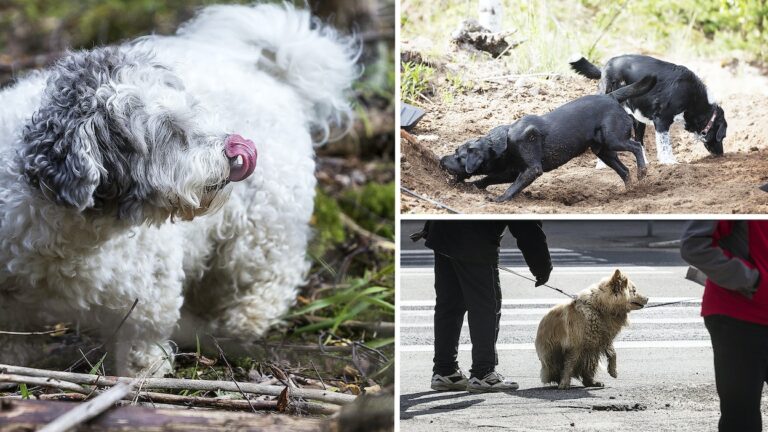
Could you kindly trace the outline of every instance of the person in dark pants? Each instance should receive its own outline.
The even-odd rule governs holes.
[[[426,239],[426,246],[435,252],[435,281],[436,301],[434,318],[435,354],[431,388],[438,391],[455,390],[467,390],[471,392],[481,392],[514,390],[519,387],[516,383],[507,381],[495,370],[498,360],[496,349],[501,311],[501,293],[498,268],[500,243],[505,229],[509,230],[515,238],[529,268],[536,278],[536,286],[546,283],[553,267],[541,221],[428,221],[422,234]],[[472,366],[468,380],[457,364],[459,340],[465,313],[467,313],[472,347]]]
[[[681,254],[684,259],[707,275],[701,313],[711,337],[714,359],[716,388],[720,399],[721,416],[719,422],[719,432],[758,432],[762,430],[761,399],[764,383],[768,383],[768,286],[768,276],[768,221],[692,221],[687,224],[682,237]]]

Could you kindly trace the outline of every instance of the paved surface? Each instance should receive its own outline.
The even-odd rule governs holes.
[[[686,303],[642,310],[631,314],[631,325],[617,337],[618,379],[609,378],[603,364],[597,378],[607,385],[601,389],[585,389],[574,379],[572,389],[564,391],[542,385],[538,378],[539,364],[533,345],[537,323],[550,306],[567,299],[558,293],[542,287],[534,288],[532,283],[513,275],[500,273],[504,301],[499,342],[500,372],[519,383],[520,390],[507,394],[471,395],[465,392],[438,393],[429,389],[432,355],[432,309],[434,302],[432,270],[426,254],[420,254],[418,245],[402,255],[400,294],[400,427],[402,431],[461,430],[481,428],[530,431],[715,431],[719,415],[718,402],[714,384],[711,347],[699,311],[702,287],[684,279],[686,268],[674,249],[648,248],[643,231],[634,239],[624,231],[624,241],[614,241],[607,236],[594,235],[590,241],[579,242],[571,236],[582,228],[572,222],[550,222],[546,224],[555,267],[550,284],[572,293],[583,289],[620,266],[636,284],[640,291],[651,297],[651,304],[680,299],[694,299]],[[459,361],[465,370],[470,368],[470,342],[466,326],[462,332]],[[516,252],[508,249],[501,263],[522,274],[529,275]],[[649,241],[654,242],[677,238],[675,227],[671,223],[668,232]],[[615,229],[608,223],[599,230],[609,234]],[[763,403],[764,412],[768,415],[768,395],[766,391]],[[644,228],[635,222],[623,228]],[[566,225],[562,236],[556,233]]]

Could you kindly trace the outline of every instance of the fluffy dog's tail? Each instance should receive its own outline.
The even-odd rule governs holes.
[[[607,94],[621,103],[628,99],[644,95],[650,91],[656,84],[657,80],[656,76],[649,75],[644,77],[639,81],[624,87]]]
[[[601,78],[602,73],[600,69],[596,66],[583,57],[581,57],[577,60],[569,62],[573,70],[577,73],[588,78],[596,80]]]
[[[346,126],[351,116],[348,94],[351,84],[362,72],[356,64],[360,54],[361,44],[359,38],[341,35],[334,29],[311,16],[310,11],[297,9],[287,4],[281,5],[266,4],[255,6],[243,6],[227,5],[207,7],[195,18],[178,31],[179,36],[220,44],[222,49],[234,52],[237,56],[294,87],[303,99],[313,125],[320,128],[323,136],[318,140],[324,143],[329,137],[330,123]]]

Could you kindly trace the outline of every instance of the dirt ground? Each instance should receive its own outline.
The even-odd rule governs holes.
[[[517,197],[506,203],[492,203],[488,198],[500,195],[510,185],[495,185],[483,192],[469,185],[456,185],[422,153],[411,151],[411,144],[403,140],[401,158],[401,184],[407,188],[444,204],[461,213],[507,213],[530,214],[550,213],[673,214],[763,214],[768,213],[768,194],[757,188],[768,181],[768,79],[757,70],[747,65],[722,64],[714,62],[667,59],[687,66],[696,72],[717,96],[725,112],[728,125],[724,157],[714,157],[679,124],[674,125],[671,132],[674,153],[680,163],[675,165],[657,164],[653,127],[647,128],[645,142],[649,163],[648,177],[638,182],[635,176],[635,160],[628,155],[622,155],[622,160],[632,171],[633,182],[628,189],[612,169],[595,169],[596,156],[587,153],[540,177]],[[512,123],[525,114],[543,114],[573,99],[596,92],[597,83],[571,74],[560,75],[504,76],[494,69],[494,60],[474,61],[459,55],[445,63],[436,65],[437,74],[460,70],[472,70],[471,88],[453,94],[451,98],[440,97],[450,88],[447,80],[437,80],[434,96],[424,103],[427,114],[412,132],[417,142],[438,156],[452,154],[456,147],[471,138],[483,135],[496,126]],[[402,213],[444,213],[448,212],[426,201],[402,193],[401,205]]]

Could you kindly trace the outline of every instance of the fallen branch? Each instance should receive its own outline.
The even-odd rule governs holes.
[[[137,399],[142,402],[176,405],[187,407],[194,407],[217,408],[229,410],[250,411],[252,406],[258,411],[278,411],[277,400],[253,400],[249,401],[238,399],[231,399],[195,396],[186,396],[153,392],[130,392],[123,400],[127,402]],[[320,415],[329,415],[334,414],[340,410],[340,406],[336,405],[311,402],[293,401],[289,406],[294,410],[301,413]],[[76,393],[59,393],[55,394],[39,394],[36,399],[58,401],[81,402],[87,400],[87,395]],[[12,396],[7,398],[18,399],[22,396]]]
[[[342,224],[348,228],[353,232],[363,238],[369,239],[374,247],[381,249],[394,251],[396,246],[395,246],[394,242],[388,240],[378,235],[363,228],[359,225],[350,217],[341,211],[339,215]]]
[[[65,432],[76,426],[86,422],[111,408],[116,402],[128,395],[132,387],[132,384],[122,383],[118,383],[110,389],[87,402],[77,405],[76,407],[57,418],[52,422],[40,429],[40,432]]]
[[[240,383],[236,385],[231,381],[219,381],[197,380],[166,378],[152,378],[138,379],[122,377],[92,375],[39,369],[0,364],[0,373],[16,374],[28,377],[38,377],[51,378],[72,383],[104,386],[109,387],[113,386],[120,382],[128,382],[141,381],[142,388],[147,389],[219,391],[220,390],[236,392],[240,390],[245,393],[275,396],[279,396],[285,387],[250,383]],[[292,396],[340,405],[345,405],[354,401],[356,396],[347,394],[337,393],[316,389],[303,389],[298,388],[290,390]],[[0,381],[3,381],[3,375],[0,375]]]
[[[28,336],[41,335],[49,335],[54,334],[63,333],[69,330],[68,328],[63,328],[59,329],[55,329],[44,331],[16,332],[18,331],[0,331],[0,335]]]
[[[287,430],[299,432],[323,430],[332,420],[293,416],[279,416],[269,413],[260,414],[207,410],[153,408],[142,406],[117,406],[92,419],[88,424],[87,430],[104,432],[153,431],[165,430],[215,432],[230,431],[246,432]],[[36,430],[49,423],[71,409],[75,403],[66,402],[35,400],[1,400],[0,406],[0,431]]]
[[[18,384],[27,384],[44,387],[53,388],[84,394],[90,394],[92,390],[73,383],[66,380],[61,380],[54,378],[28,376],[12,374],[0,373],[0,382],[6,382]]]

